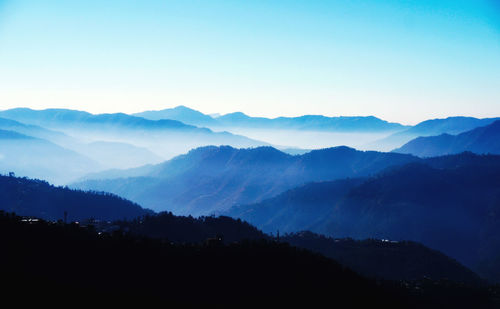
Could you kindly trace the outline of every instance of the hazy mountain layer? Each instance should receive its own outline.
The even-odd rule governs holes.
[[[26,176],[34,178],[45,179],[54,183],[61,184],[75,180],[90,171],[96,171],[100,168],[98,163],[86,157],[75,152],[61,147],[44,139],[35,138],[11,131],[0,130],[0,173],[5,174],[9,172],[13,172],[21,176]]]
[[[241,136],[225,132],[214,132],[206,128],[200,128],[177,121],[167,119],[154,121],[121,113],[113,114],[102,114],[94,115],[86,112],[63,109],[32,110],[25,108],[18,108],[0,112],[0,117],[11,119],[33,125],[39,125],[51,129],[56,129],[87,143],[98,141],[116,142],[125,143],[148,149],[152,152],[166,159],[204,145],[232,145],[236,147],[251,147],[267,144]]]
[[[491,124],[486,126],[476,128],[472,130],[456,135],[443,134],[438,136],[422,137],[417,138],[411,141],[399,148],[394,150],[394,152],[411,154],[423,157],[428,157],[458,153],[468,151],[481,154],[482,153],[500,154],[500,121],[496,121]]]
[[[252,117],[240,112],[227,114],[217,117],[212,117],[191,109],[184,106],[179,106],[174,108],[157,111],[150,111],[134,114],[134,115],[153,120],[166,119],[171,119],[198,126],[204,126],[212,128],[242,128],[265,129],[292,130],[331,131],[339,132],[350,131],[348,132],[368,131],[372,132],[383,131],[397,131],[406,128],[402,125],[397,123],[391,123],[372,116],[362,117],[330,117],[319,115],[307,115],[296,117],[280,117],[274,118]]]
[[[151,120],[157,120],[168,119],[175,120],[191,125],[204,127],[217,126],[219,123],[215,119],[210,116],[184,106],[176,106],[178,107],[155,111],[146,111],[134,114],[132,115],[136,116]]]
[[[74,185],[79,188],[107,191],[123,196],[155,210],[169,210],[179,214],[203,215],[226,210],[233,205],[250,203],[274,196],[286,190],[308,182],[330,180],[358,176],[366,176],[377,172],[391,165],[406,163],[418,160],[416,157],[392,153],[364,152],[345,147],[341,147],[312,151],[302,155],[292,156],[270,147],[262,147],[251,149],[237,149],[230,147],[215,147],[211,146],[197,149],[159,165],[130,170],[130,175],[125,171],[121,172],[111,171],[109,177],[104,173],[98,174],[99,179],[86,181]],[[104,178],[115,177],[111,179]]]
[[[437,119],[427,120],[407,129],[384,138],[373,142],[366,145],[366,148],[371,149],[379,149],[384,151],[388,151],[400,147],[413,139],[420,137],[431,136],[445,134],[457,134],[490,124],[499,119],[500,118],[487,118],[481,119],[470,117],[450,117],[443,119]]]

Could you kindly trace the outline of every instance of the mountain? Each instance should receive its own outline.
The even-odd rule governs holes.
[[[351,132],[356,131],[397,131],[406,128],[402,125],[397,123],[391,123],[372,116],[363,117],[359,116],[345,117],[347,116],[334,117],[330,117],[319,115],[307,115],[296,117],[280,117],[271,119],[260,117],[251,117],[239,112],[220,116],[216,119],[222,126],[231,127],[247,127],[273,129],[283,129],[323,131],[333,131],[340,132],[347,131]]]
[[[463,153],[463,154],[432,158],[398,166],[389,167],[374,177],[366,179],[353,179],[309,184],[283,193],[273,198],[254,204],[235,206],[224,214],[241,218],[267,231],[300,231],[306,229],[338,238],[349,237],[360,239],[371,238],[395,240],[410,240],[419,242],[429,247],[443,252],[476,271],[486,278],[500,282],[500,208],[500,156]]]
[[[46,128],[58,130],[76,138],[90,142],[101,141],[110,141],[131,144],[138,147],[146,148],[164,158],[170,158],[194,148],[206,145],[232,145],[236,147],[251,147],[267,144],[246,137],[225,132],[214,132],[206,128],[200,128],[182,123],[178,121],[165,119],[154,121],[121,113],[113,114],[102,114],[94,115],[86,112],[63,109],[32,110],[27,108],[17,108],[0,112],[0,116],[27,124],[42,126]]]
[[[500,118],[487,118],[481,119],[470,117],[447,117],[449,118],[427,120],[400,132],[397,132],[389,136],[374,142],[367,146],[368,148],[381,149],[387,151],[401,146],[416,138],[421,137],[431,136],[445,134],[459,134],[473,129],[479,127],[489,125]]]
[[[90,171],[97,171],[99,167],[98,163],[73,151],[61,147],[55,144],[45,140],[25,135],[12,131],[0,130],[0,172],[4,173],[13,172],[21,176],[26,176],[34,178],[46,179],[54,183],[61,184],[75,180]]]
[[[484,277],[498,281],[500,277],[492,277],[492,268],[488,271],[480,270],[479,266],[488,260],[500,257],[500,208],[500,157],[496,157],[492,164],[468,164],[448,169],[436,168],[420,163],[414,163],[391,171],[384,175],[366,182],[352,190],[338,203],[333,207],[331,212],[318,227],[317,231],[338,237],[345,236],[360,238],[372,237],[399,240],[406,239],[420,242],[427,246],[441,251],[477,271]],[[500,270],[500,263],[493,266]]]
[[[27,125],[14,120],[4,118],[0,118],[0,129],[7,130],[46,140],[69,150],[72,150],[97,162],[107,169],[114,168],[130,168],[148,164],[162,162],[163,158],[142,147],[138,147],[127,143],[111,142],[102,141],[86,142],[58,131],[49,130],[39,126],[33,125]]]
[[[90,158],[109,169],[116,168],[131,168],[153,163],[159,163],[163,161],[162,157],[155,154],[146,148],[134,146],[130,144],[117,142],[96,141],[86,144],[83,143],[72,146],[76,151]]]
[[[8,212],[13,212],[18,215],[29,216],[51,220],[63,219],[65,210],[67,213],[67,219],[71,221],[80,221],[86,219],[92,218],[100,220],[116,220],[126,218],[131,219],[148,214],[153,213],[149,210],[146,210],[134,203],[108,193],[100,193],[86,192],[60,187],[53,186],[44,181],[7,176],[0,176],[0,194],[2,201],[0,204],[0,210]]]
[[[11,131],[38,138],[49,140],[53,142],[70,138],[64,134],[60,132],[49,130],[38,126],[32,125],[27,125],[14,120],[4,118],[0,118],[0,129],[3,130]]]
[[[361,178],[351,178],[332,181],[316,182],[288,190],[276,196],[257,203],[246,205],[235,205],[228,210],[223,214],[236,218],[240,218],[249,222],[257,226],[265,232],[272,233],[279,230],[282,233],[290,233],[305,230],[316,230],[318,225],[323,219],[327,215],[331,212],[331,208],[343,198],[350,190],[363,183],[367,179]]]
[[[411,141],[399,148],[394,150],[394,152],[411,154],[423,157],[427,157],[436,156],[459,153],[468,151],[480,154],[485,153],[500,154],[500,119],[486,126],[481,127],[456,135],[443,134],[438,136],[422,137],[417,138]]]
[[[153,120],[157,120],[168,119],[175,120],[191,125],[205,127],[213,126],[217,126],[218,122],[210,116],[184,106],[178,106],[174,108],[165,109],[157,111],[146,111],[139,113],[132,114],[134,116],[141,117],[146,119]]]
[[[164,239],[176,243],[203,243],[209,238],[219,236],[224,244],[229,244],[246,240],[258,240],[263,239],[289,243],[291,245],[316,252],[340,262],[340,264],[349,268],[364,276],[377,279],[390,280],[420,280],[424,278],[435,280],[445,279],[472,285],[484,284],[483,280],[477,275],[454,260],[437,251],[429,249],[422,245],[412,242],[389,242],[375,239],[359,241],[348,239],[334,239],[308,232],[295,233],[283,235],[278,238],[268,236],[244,221],[236,220],[226,216],[197,218],[176,216],[171,213],[161,213],[150,215],[130,221],[122,221],[113,223],[133,235]]]
[[[100,179],[88,180],[72,185],[77,188],[111,192],[139,203],[149,208],[159,211],[168,210],[178,214],[199,216],[223,211],[236,204],[245,204],[259,201],[276,195],[286,190],[308,182],[331,180],[349,177],[370,175],[392,165],[416,161],[417,157],[392,153],[365,152],[346,147],[339,147],[312,151],[302,155],[291,156],[271,147],[263,147],[244,149],[237,149],[227,146],[210,146],[196,149],[159,165],[130,170],[130,176],[127,176],[127,171],[121,172],[112,171],[110,176],[118,176],[119,178],[106,179],[106,173],[99,174]]]
[[[179,106],[174,108],[157,111],[149,111],[133,114],[151,120],[170,119],[177,120],[192,125],[208,127],[214,129],[248,128],[261,129],[298,130],[327,131],[343,132],[344,131],[354,132],[361,131],[396,131],[405,129],[405,126],[397,123],[391,123],[372,116],[360,117],[355,116],[351,117],[329,117],[321,115],[307,115],[296,117],[280,117],[274,118],[256,117],[252,117],[240,112],[231,113],[214,117],[207,115],[184,106]]]
[[[336,239],[306,231],[306,232],[291,233],[280,237],[280,240],[295,246],[317,252],[337,261],[341,264],[367,277],[386,280],[420,280],[424,278],[439,280],[444,279],[473,285],[480,284],[484,281],[476,274],[456,261],[438,251],[430,249],[420,244],[409,241],[394,241],[370,239],[363,240],[345,239]]]
[[[371,306],[390,308],[498,308],[497,288],[480,285],[466,285],[449,281],[425,279],[414,282],[410,281],[396,282],[370,280],[359,275],[328,258],[283,243],[268,241],[244,241],[227,245],[172,244],[168,241],[130,235],[119,231],[112,233],[97,233],[93,228],[70,224],[55,224],[43,221],[26,221],[13,215],[0,213],[0,248],[4,254],[0,255],[0,264],[9,266],[0,269],[1,285],[4,301],[17,301],[30,294],[24,302],[29,304],[32,300],[39,305],[73,301],[80,298],[83,304],[108,303],[118,305],[140,304],[148,307],[159,303],[176,307],[257,307],[263,304],[279,307],[284,306],[318,307],[332,302],[341,307],[364,308]]]

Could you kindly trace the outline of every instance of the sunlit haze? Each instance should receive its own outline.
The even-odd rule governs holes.
[[[241,111],[253,116],[294,116],[306,114],[343,115],[373,115],[387,120],[410,124],[431,118],[461,115],[487,117],[500,116],[500,6],[494,0],[444,1],[103,1],[43,1],[0,1],[0,109],[22,106],[38,109],[56,107],[86,110],[94,113],[109,112],[136,112],[185,105],[206,113],[225,113]]]

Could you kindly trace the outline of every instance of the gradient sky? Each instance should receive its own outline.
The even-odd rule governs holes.
[[[0,0],[0,109],[22,106],[37,108],[60,107],[99,112],[133,112],[171,107],[183,104],[206,113],[242,111],[254,116],[266,116],[314,114],[336,115],[373,115],[389,120],[411,124],[425,119],[455,115],[468,115],[480,117],[500,116],[500,2],[491,0],[449,0],[295,1],[146,1],[52,1]]]

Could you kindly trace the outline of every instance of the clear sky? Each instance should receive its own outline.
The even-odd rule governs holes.
[[[453,115],[468,115],[481,117],[500,116],[500,2],[492,0],[400,0],[274,1],[270,0],[232,1],[152,1],[0,0],[0,109],[22,106],[37,108],[60,107],[99,112],[131,112],[185,105],[207,113],[240,111],[257,116],[300,115],[304,114],[347,115],[373,115],[389,120],[412,124],[425,119]]]

